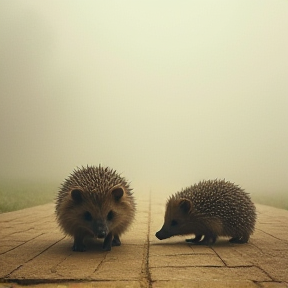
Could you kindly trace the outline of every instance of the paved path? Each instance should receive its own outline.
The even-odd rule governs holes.
[[[270,287],[278,288],[288,286],[288,211],[261,205],[257,205],[258,217],[256,229],[248,244],[241,245],[231,244],[226,239],[220,238],[213,247],[190,245],[184,242],[185,237],[175,237],[167,240],[159,241],[154,235],[162,225],[164,213],[165,198],[158,198],[151,196],[151,203],[148,195],[138,197],[138,212],[133,227],[122,238],[122,247],[113,247],[111,252],[101,252],[101,242],[92,241],[88,246],[88,251],[82,253],[71,251],[72,239],[63,235],[56,225],[54,214],[54,205],[50,204],[8,213],[0,214],[0,287],[17,287],[28,284],[36,287],[39,282],[41,287],[129,287],[151,287],[155,288],[168,287]]]

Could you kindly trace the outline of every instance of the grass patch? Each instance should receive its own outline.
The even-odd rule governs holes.
[[[253,201],[253,202],[266,205],[275,207],[288,210],[288,193],[280,192],[279,193],[269,194],[251,193],[251,197]]]
[[[0,213],[18,210],[30,207],[44,204],[53,202],[57,193],[59,183],[46,181],[14,180],[0,180]]]
[[[24,180],[0,180],[0,213],[18,210],[26,208],[44,204],[53,202],[57,194],[58,189],[60,186],[60,181],[56,181]],[[253,202],[257,203],[271,206],[288,210],[288,193],[280,192],[272,195],[268,194],[255,193],[251,193],[251,197]]]

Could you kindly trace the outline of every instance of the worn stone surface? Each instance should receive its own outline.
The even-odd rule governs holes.
[[[121,237],[122,247],[113,247],[111,252],[105,252],[101,249],[102,241],[96,240],[87,241],[87,252],[72,252],[72,239],[63,235],[56,223],[54,213],[54,205],[50,204],[8,213],[0,214],[0,287],[18,287],[28,284],[32,287],[56,287],[60,288],[69,287],[152,287],[156,288],[167,287],[267,287],[277,288],[288,287],[288,211],[261,205],[257,205],[258,218],[255,231],[248,244],[240,245],[229,243],[226,238],[221,238],[212,246],[204,246],[185,243],[185,237],[179,236],[160,241],[155,236],[155,232],[162,228],[166,199],[152,195],[150,200],[148,195],[137,196],[138,211],[135,221],[131,229]]]

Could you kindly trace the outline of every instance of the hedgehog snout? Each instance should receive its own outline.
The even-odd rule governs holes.
[[[162,240],[170,237],[169,233],[166,231],[165,231],[163,227],[154,235],[160,240]]]
[[[157,231],[159,232],[156,232],[155,236],[160,240],[164,239],[161,237],[161,233],[160,232],[162,231]]]
[[[103,230],[103,231],[98,232],[97,237],[98,238],[105,238],[107,233],[105,233],[107,232]]]
[[[93,222],[93,229],[94,235],[98,238],[105,238],[107,236],[108,232],[108,228],[105,222],[100,220]]]

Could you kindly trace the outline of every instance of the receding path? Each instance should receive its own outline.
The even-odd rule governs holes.
[[[167,240],[159,241],[154,235],[162,225],[164,213],[165,198],[160,199],[152,196],[150,202],[149,195],[137,197],[138,209],[137,217],[131,229],[122,238],[122,247],[113,247],[111,252],[101,252],[101,241],[90,241],[86,252],[71,252],[72,239],[64,236],[57,226],[54,215],[54,205],[50,204],[8,213],[0,214],[0,287],[16,287],[29,284],[35,286],[50,287],[181,287],[288,287],[288,211],[261,205],[257,205],[258,217],[256,229],[248,244],[241,245],[231,244],[225,239],[220,238],[212,247],[185,244],[184,237],[175,237]]]

